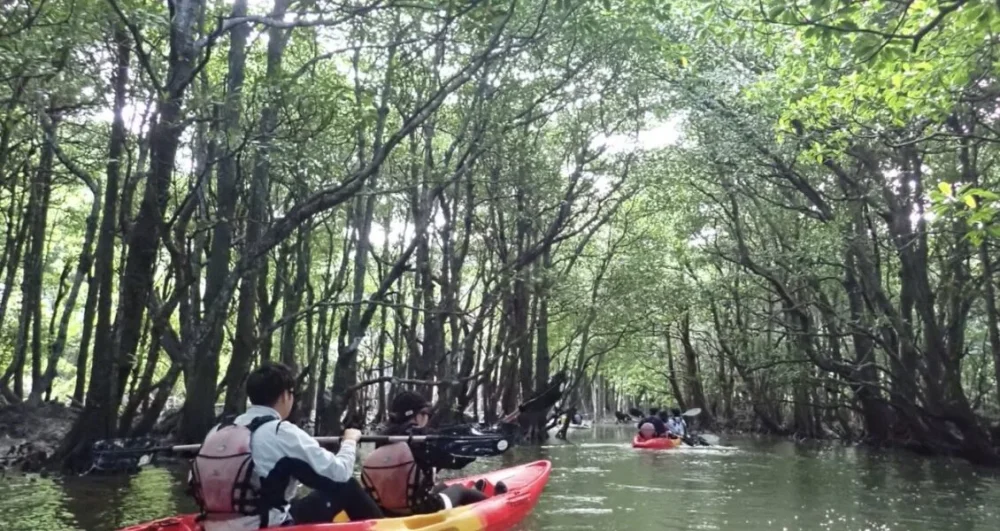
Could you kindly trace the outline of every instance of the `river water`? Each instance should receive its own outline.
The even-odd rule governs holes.
[[[723,439],[724,447],[664,451],[634,450],[625,442],[631,434],[623,428],[601,427],[570,432],[573,444],[555,443],[539,448],[517,448],[501,458],[481,460],[468,468],[475,471],[542,458],[553,461],[553,474],[537,509],[518,531],[553,530],[742,530],[856,530],[860,531],[937,530],[997,531],[1000,527],[1000,472],[975,468],[956,460],[920,458],[907,453],[879,451],[830,444],[798,445],[782,440],[737,438]],[[49,478],[17,476],[0,477],[0,531],[107,531],[144,520],[194,510],[183,489],[184,470],[178,468],[149,468],[132,477]]]

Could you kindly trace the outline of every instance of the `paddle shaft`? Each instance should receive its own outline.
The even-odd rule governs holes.
[[[360,438],[359,442],[368,443],[421,442],[439,440],[453,440],[476,439],[482,437],[471,436],[467,437],[455,436],[436,436],[432,435],[416,436],[383,436],[367,435]],[[144,448],[125,448],[99,452],[105,454],[144,454],[160,452],[190,453],[196,452],[201,448],[201,444],[190,444],[186,445],[180,445]],[[341,442],[343,437],[316,437],[315,440],[321,445],[328,445]]]

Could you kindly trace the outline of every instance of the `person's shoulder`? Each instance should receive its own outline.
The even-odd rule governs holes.
[[[274,428],[270,424],[263,429],[270,433],[272,443],[287,451],[292,451],[292,449],[310,447],[316,445],[315,439],[307,432],[298,426],[290,422],[282,420]]]
[[[309,436],[308,433],[294,423],[282,420],[277,425],[275,429],[276,433],[281,434],[299,436]]]

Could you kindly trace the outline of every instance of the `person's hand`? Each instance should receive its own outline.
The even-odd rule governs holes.
[[[343,440],[347,441],[351,441],[358,442],[362,435],[360,430],[350,428],[344,431]]]

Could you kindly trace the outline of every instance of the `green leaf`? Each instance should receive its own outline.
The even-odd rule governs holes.
[[[851,31],[855,31],[860,29],[859,25],[855,21],[848,19],[839,22],[839,27]]]
[[[953,197],[953,192],[951,184],[947,182],[941,182],[938,184],[938,188],[941,192],[941,193],[947,197]]]
[[[968,190],[968,194],[973,194],[981,199],[993,201],[1000,200],[1000,195],[991,191],[986,190],[979,188],[975,188]]]
[[[882,40],[877,36],[869,34],[864,34],[857,37],[852,48],[852,54],[858,59],[866,59],[882,44]]]

